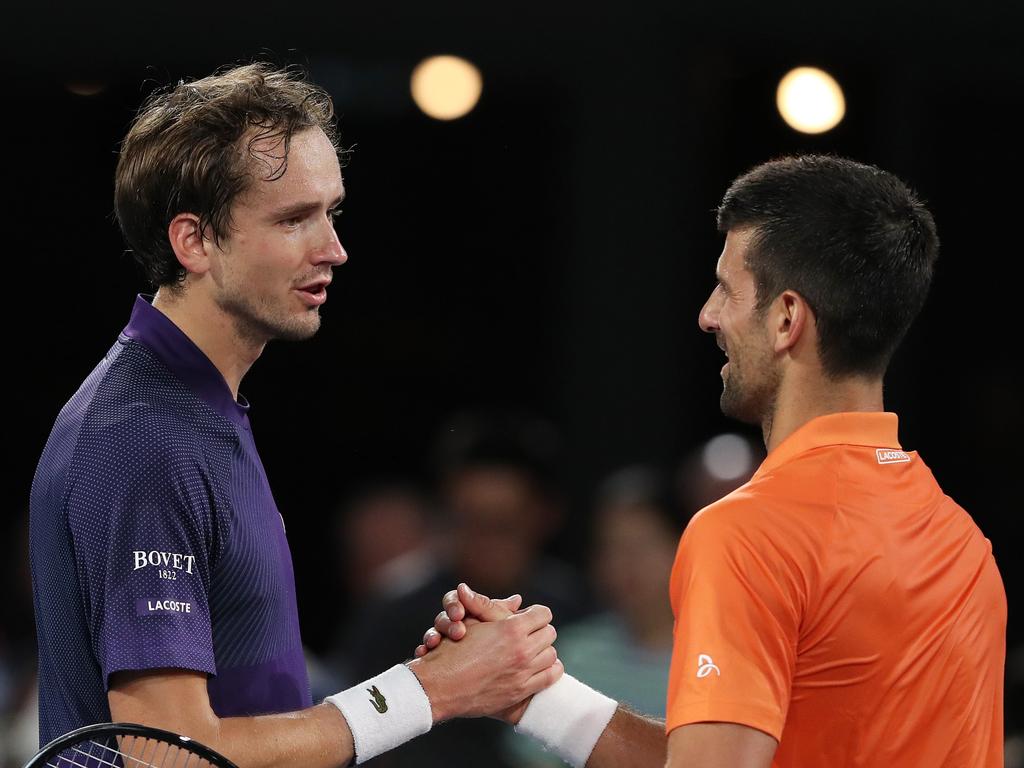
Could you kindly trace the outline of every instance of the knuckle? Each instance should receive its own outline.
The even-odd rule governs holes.
[[[558,678],[560,674],[560,666],[554,663],[543,672],[543,678],[544,686],[546,687],[554,683]]]

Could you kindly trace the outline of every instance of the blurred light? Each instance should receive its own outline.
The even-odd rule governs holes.
[[[811,134],[822,133],[834,128],[843,118],[845,113],[845,99],[841,88],[834,78],[822,70],[811,67],[801,67],[792,70],[781,79],[777,91],[777,107],[782,117],[789,126],[798,131]]]
[[[476,106],[482,92],[482,77],[480,71],[471,63],[456,56],[436,56],[423,60],[414,70],[411,77],[411,90],[413,98],[421,110],[429,116],[441,120],[453,120],[466,114]]]
[[[106,84],[95,81],[70,81],[66,83],[66,89],[73,94],[86,97],[97,95],[105,90]]]
[[[747,440],[737,434],[723,434],[709,440],[704,447],[702,453],[702,460],[706,471],[716,479],[725,481],[732,480],[742,477],[751,471],[754,459],[753,452]]]

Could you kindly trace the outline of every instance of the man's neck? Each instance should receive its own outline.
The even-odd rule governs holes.
[[[161,288],[154,298],[152,305],[166,316],[203,352],[219,371],[230,389],[233,397],[237,401],[241,380],[262,352],[266,343],[243,339],[232,317],[197,293],[191,292],[176,296]]]
[[[884,410],[882,379],[853,377],[832,380],[820,375],[809,374],[799,375],[794,373],[783,380],[772,412],[762,425],[766,447],[769,452],[802,426],[817,417],[839,412],[879,412]]]

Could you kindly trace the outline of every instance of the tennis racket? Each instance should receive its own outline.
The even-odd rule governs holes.
[[[232,762],[205,746],[185,736],[147,726],[125,723],[102,723],[81,728],[59,737],[46,745],[24,768],[237,768]]]

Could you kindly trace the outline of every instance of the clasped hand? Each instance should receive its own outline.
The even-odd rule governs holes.
[[[452,717],[492,716],[513,724],[518,722],[533,695],[554,683],[564,672],[553,644],[557,633],[551,623],[552,613],[546,606],[536,605],[520,610],[522,598],[518,595],[503,599],[492,599],[476,593],[463,583],[442,598],[443,609],[435,618],[434,626],[427,630],[409,666],[419,676],[430,696],[435,722]],[[433,691],[424,678],[441,677],[439,688]]]

